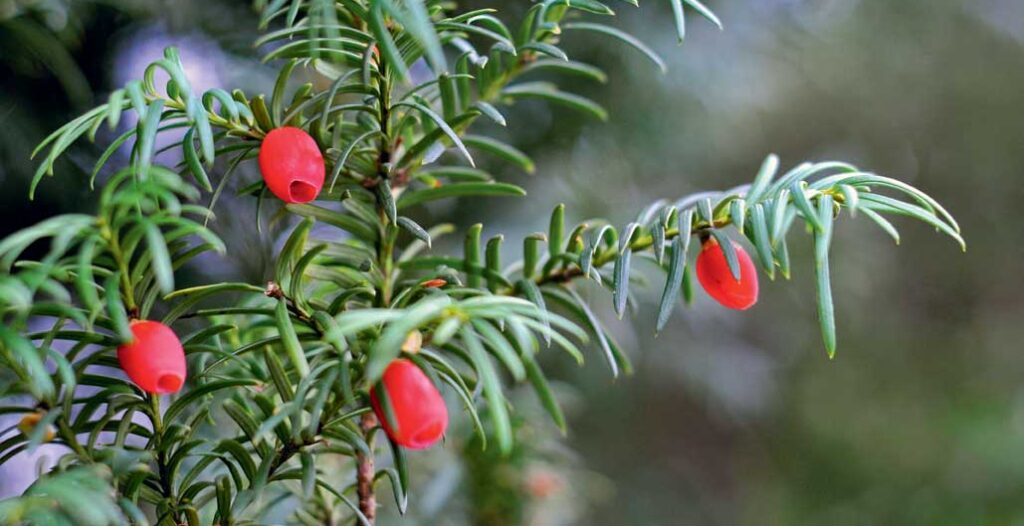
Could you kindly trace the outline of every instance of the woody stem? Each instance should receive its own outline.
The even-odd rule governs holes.
[[[376,500],[374,492],[374,479],[375,475],[374,458],[372,454],[358,453],[357,458],[357,492],[359,509],[370,524],[374,524],[376,516]],[[372,411],[362,414],[360,421],[360,428],[366,440],[368,449],[373,452],[373,441],[371,431],[376,425],[376,419]]]

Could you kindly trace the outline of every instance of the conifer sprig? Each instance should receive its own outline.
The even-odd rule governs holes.
[[[917,218],[965,245],[955,220],[935,200],[909,185],[837,162],[805,163],[779,175],[777,158],[769,155],[750,186],[658,200],[620,230],[602,219],[569,227],[563,205],[554,209],[547,232],[525,237],[522,260],[505,265],[501,235],[484,241],[480,224],[467,229],[461,254],[434,253],[433,241],[454,231],[450,225],[419,225],[413,218],[416,207],[445,198],[516,198],[526,191],[496,178],[476,164],[476,156],[493,156],[530,173],[537,167],[523,151],[473,130],[480,116],[506,126],[506,114],[518,99],[540,99],[605,120],[609,114],[596,102],[561,89],[551,80],[565,74],[606,82],[604,71],[568,57],[560,42],[583,30],[626,44],[664,70],[664,61],[638,38],[598,21],[615,13],[597,0],[546,0],[533,3],[514,26],[496,8],[462,12],[440,0],[256,0],[265,34],[255,44],[267,61],[281,66],[272,94],[216,89],[196,94],[174,49],[102,104],[54,132],[34,152],[43,156],[33,189],[79,138],[93,138],[104,124],[116,129],[124,112],[135,112],[139,123],[112,141],[94,165],[94,181],[120,148],[131,144],[131,162],[104,180],[96,215],[62,215],[0,240],[0,414],[22,415],[22,425],[0,433],[0,463],[47,440],[68,447],[67,455],[23,497],[0,503],[0,518],[58,523],[256,524],[281,502],[293,503],[297,522],[323,522],[342,513],[365,525],[375,522],[375,485],[386,479],[402,512],[411,501],[406,451],[389,438],[386,452],[379,447],[378,430],[397,423],[397,411],[380,381],[395,358],[407,358],[435,385],[456,396],[482,444],[510,451],[514,410],[505,395],[508,380],[530,384],[553,421],[564,430],[566,421],[536,356],[551,347],[583,363],[586,343],[594,343],[615,375],[630,370],[629,358],[577,290],[576,278],[592,279],[609,289],[620,317],[631,302],[634,258],[649,258],[666,270],[656,326],[663,329],[680,297],[692,302],[695,286],[691,247],[715,238],[733,275],[741,274],[730,236],[746,239],[767,276],[790,275],[787,236],[798,219],[813,237],[820,323],[828,355],[833,356],[836,342],[828,259],[834,223],[842,210],[868,217],[899,242],[899,234],[886,215]],[[201,254],[225,247],[207,227],[238,165],[255,159],[268,132],[288,125],[310,134],[326,162],[326,183],[316,202],[280,206],[274,217],[288,227],[269,283],[215,283],[179,289],[174,272]],[[135,319],[156,319],[178,332],[188,361],[189,383],[182,393],[161,400],[114,373],[116,348],[133,337],[128,324]],[[717,17],[697,0],[671,1],[679,40],[685,36],[684,15],[695,12],[721,27]],[[174,133],[184,162],[173,168],[160,167],[157,136]],[[238,183],[241,198],[267,199],[263,180]],[[353,466],[347,473],[326,469],[319,459],[330,456]],[[96,515],[70,517],[85,497],[95,504]],[[39,262],[21,257],[29,248],[50,245]],[[335,227],[327,234],[313,231],[314,223]],[[295,85],[299,75],[323,82]],[[159,71],[170,79],[158,87]]]

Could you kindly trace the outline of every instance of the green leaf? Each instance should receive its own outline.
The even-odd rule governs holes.
[[[485,264],[487,271],[487,283],[488,289],[492,292],[497,292],[500,282],[493,277],[502,275],[501,260],[501,255],[500,251],[503,240],[503,236],[499,235],[488,240],[485,252]]]
[[[429,361],[437,370],[438,374],[443,381],[453,388],[466,410],[469,414],[475,431],[485,448],[487,443],[487,437],[475,406],[472,394],[465,384],[461,376],[440,356],[425,348],[415,358],[426,357]]]
[[[818,218],[818,213],[804,192],[805,188],[798,182],[794,182],[790,187],[790,195],[794,204],[814,230],[820,232],[823,227],[822,223]]]
[[[161,232],[158,226],[150,221],[146,221],[144,225],[148,251],[151,257],[153,270],[161,292],[168,294],[174,290],[174,278],[172,265],[165,241]]]
[[[444,73],[439,76],[437,83],[441,98],[442,108],[442,115],[446,121],[450,121],[457,116],[459,109],[458,103],[457,82],[448,73]]]
[[[435,147],[438,141],[443,139],[446,136],[444,130],[440,128],[434,128],[433,130],[426,133],[413,144],[406,151],[398,162],[398,168],[408,167],[415,164],[415,161],[421,161],[428,151]],[[475,111],[466,111],[456,117],[449,125],[454,129],[461,129],[474,121],[480,115]]]
[[[520,47],[520,50],[526,50],[533,51],[565,61],[569,61],[569,58],[563,50],[556,46],[545,42],[531,42]]]
[[[231,479],[226,475],[221,475],[216,479],[215,488],[217,507],[217,515],[220,523],[229,524],[232,522],[231,508],[232,502],[232,492]]]
[[[300,254],[304,252],[309,233],[314,222],[311,218],[307,217],[300,222],[294,229],[285,242],[279,254],[275,267],[275,277],[279,285],[284,289],[288,289],[290,284],[292,272],[295,263],[301,256]]]
[[[506,126],[507,124],[506,119],[498,109],[488,102],[484,101],[477,101],[473,103],[473,107],[478,110],[496,123],[501,126]]]
[[[574,22],[570,23],[562,24],[562,29],[577,29],[598,32],[618,39],[638,50],[654,63],[656,64],[663,73],[667,72],[667,67],[664,61],[658,54],[645,44],[631,35],[623,31],[613,27],[599,24],[584,22]]]
[[[270,446],[256,437],[257,424],[252,411],[245,407],[234,399],[227,399],[222,406],[223,410],[242,432],[244,436],[254,447],[256,452],[262,457],[269,456],[272,452]],[[190,487],[191,483],[210,462],[214,461],[211,456],[194,465],[183,478],[180,487]],[[256,478],[260,477],[262,473],[257,473]],[[208,481],[199,483],[209,485]]]
[[[471,288],[480,288],[482,283],[481,275],[482,271],[481,242],[481,236],[483,225],[478,223],[470,227],[467,231],[464,243],[464,254],[465,268],[463,269],[467,276],[467,286]]]
[[[900,244],[900,236],[896,228],[887,220],[879,214],[869,208],[865,208],[860,210],[872,220],[889,235],[893,238],[894,242],[898,245]]]
[[[786,242],[784,239],[779,241],[776,250],[776,258],[779,268],[783,275],[787,280],[790,279],[790,265],[788,251],[788,247]]]
[[[763,207],[760,203],[753,205],[750,211],[751,221],[750,220],[753,236],[751,240],[754,245],[762,268],[773,280],[775,275],[775,266],[772,254],[772,247],[768,231],[768,226]]]
[[[902,202],[892,198],[875,194],[863,194],[861,198],[861,210],[870,209],[875,211],[893,213],[917,219],[924,222],[948,235],[958,242],[962,250],[966,251],[966,243],[955,228],[938,219],[934,214],[919,206]]]
[[[252,294],[263,294],[265,289],[245,283],[234,283],[228,282],[181,289],[165,296],[165,301],[181,297],[185,298],[173,307],[163,318],[163,324],[170,324],[184,314],[193,306],[204,299],[217,294],[230,291],[246,292]]]
[[[551,216],[549,230],[549,255],[552,259],[556,256],[562,253],[563,249],[565,232],[565,204],[559,204],[554,209]]]
[[[379,206],[384,211],[389,223],[393,224],[397,222],[397,209],[390,182],[386,179],[381,179],[376,188],[376,194]]]
[[[371,348],[367,362],[364,376],[368,384],[373,385],[379,381],[388,365],[400,355],[402,345],[409,333],[441,315],[444,310],[451,304],[451,300],[445,295],[424,300],[400,313],[400,317],[391,323],[387,327]]]
[[[395,469],[385,468],[382,472],[390,479],[397,508],[400,514],[405,515],[408,505],[409,485],[408,463],[404,449],[388,437],[393,460],[395,465]]]
[[[55,386],[45,366],[43,358],[30,343],[8,327],[0,325],[0,341],[13,358],[12,362],[21,365],[24,369],[27,375],[25,387],[37,398],[46,400],[54,395]]]
[[[489,413],[501,453],[506,455],[511,452],[513,440],[510,421],[502,388],[496,372],[476,332],[469,325],[464,325],[460,332],[461,338],[466,347],[467,352],[483,386],[484,395],[487,400]]]
[[[601,323],[583,298],[573,289],[557,289],[560,293],[551,294],[562,304],[575,310],[577,314],[586,324],[590,330],[597,338],[613,377],[617,378],[620,373],[620,363],[628,363],[624,356],[620,356],[609,340]],[[545,289],[552,292],[552,289]]]
[[[174,422],[180,414],[184,414],[186,410],[199,400],[208,395],[223,390],[235,390],[240,387],[253,386],[259,383],[251,379],[223,379],[208,382],[189,390],[179,397],[169,406],[164,414],[164,421],[170,423]]]
[[[355,504],[350,499],[330,485],[319,479],[316,480],[317,485],[330,493],[336,498],[344,503],[353,513],[361,526],[372,526],[372,524],[369,520]]]
[[[521,381],[525,379],[526,375],[523,363],[515,350],[503,334],[487,321],[481,319],[477,319],[472,321],[473,326],[485,342],[489,343],[494,353],[516,381]]]
[[[6,307],[12,307],[19,311],[27,311],[32,307],[33,293],[26,285],[14,277],[6,275],[0,275],[0,303]],[[85,287],[95,297],[96,293],[91,278],[80,287]],[[79,271],[79,277],[84,275]],[[91,265],[86,265],[91,270]],[[98,303],[98,297],[94,300]]]
[[[417,102],[409,101],[400,101],[393,106],[406,106],[415,109],[433,122],[447,136],[466,159],[471,166],[475,166],[474,160],[466,148],[459,136],[441,116],[426,106]]]
[[[573,94],[558,90],[554,85],[544,82],[528,82],[517,84],[504,88],[501,93],[505,96],[515,99],[526,98],[536,98],[559,104],[590,115],[600,120],[604,121],[608,119],[608,114],[606,110],[592,100]]]
[[[516,53],[514,43],[509,38],[502,34],[476,25],[449,21],[436,22],[437,29],[445,31],[456,31],[479,35],[496,42],[494,48],[501,50],[514,56]]]
[[[468,197],[526,196],[526,191],[520,187],[511,184],[501,183],[468,182],[447,184],[436,188],[429,188],[403,192],[396,203],[399,210],[415,205],[436,200],[454,197]]]
[[[195,147],[193,136],[195,128],[190,128],[186,133],[183,139],[183,145],[184,159],[189,170],[198,183],[208,192],[212,192],[213,188],[208,175],[202,165]]]
[[[309,375],[310,371],[309,365],[302,347],[299,341],[288,310],[287,304],[287,300],[281,299],[278,302],[275,312],[275,319],[282,343],[289,358],[299,377],[303,378]]]
[[[467,147],[476,148],[496,156],[519,167],[528,173],[534,173],[535,165],[533,161],[523,152],[510,145],[488,137],[476,135],[468,135],[462,138]]]
[[[45,175],[53,175],[53,164],[59,155],[84,134],[93,128],[93,124],[99,124],[96,119],[102,120],[105,107],[101,106],[79,117],[57,130],[41,142],[31,154],[32,159],[44,148],[52,142],[53,144],[50,151],[33,176],[29,193],[30,199],[34,198],[34,191]]]
[[[79,249],[75,279],[76,289],[83,304],[91,314],[95,314],[102,308],[98,294],[93,271],[93,258],[97,255],[98,237],[91,236],[83,242]],[[25,307],[31,300],[31,295],[26,291]],[[9,304],[18,305],[18,303],[8,301]]]
[[[779,158],[774,154],[770,154],[763,162],[757,175],[753,183],[746,194],[747,203],[755,203],[761,198],[764,191],[772,181],[779,167]]]
[[[121,298],[119,285],[121,278],[120,272],[113,272],[107,279],[104,286],[105,290],[107,308],[107,312],[114,330],[122,342],[128,342],[134,339],[129,327],[128,316]]]
[[[653,252],[656,261],[659,265],[663,263],[665,247],[667,236],[665,225],[658,219],[651,227]]]
[[[205,109],[199,101],[195,97],[191,97],[188,103],[188,116],[194,124],[194,128],[198,134],[204,160],[207,167],[211,168],[214,166],[216,151],[212,127]]]
[[[656,324],[656,331],[660,332],[668,322],[675,304],[679,301],[679,295],[687,262],[686,258],[691,237],[687,234],[679,234],[673,241],[672,252],[665,287],[663,291]]]
[[[116,89],[108,96],[107,111],[108,111],[106,119],[108,124],[108,129],[112,131],[116,130],[123,112],[125,91],[124,89]]]
[[[254,119],[259,129],[267,131],[271,130],[275,127],[266,104],[264,95],[258,95],[251,100],[250,103]]]
[[[614,263],[613,277],[613,300],[616,313],[620,319],[623,317],[627,303],[628,297],[630,268],[632,256],[632,251],[627,244],[624,251],[619,254]]]
[[[292,388],[292,384],[282,364],[275,351],[268,346],[264,351],[264,361],[270,374],[273,384],[282,400],[287,403],[291,401],[294,397],[294,393]]]
[[[543,333],[543,336],[547,345],[551,344],[551,330],[550,316],[547,309],[546,304],[540,289],[534,281],[526,280],[521,280],[516,284],[522,292],[526,299],[535,304],[542,314],[541,319],[542,323],[548,330]]]
[[[695,298],[695,291],[693,266],[689,265],[684,269],[682,292],[684,301],[688,305],[692,305]]]
[[[746,216],[746,201],[741,198],[736,198],[729,203],[730,210],[729,215],[735,227],[740,233],[744,232]]]
[[[164,103],[162,99],[155,99],[150,104],[147,110],[145,119],[139,121],[137,134],[138,138],[135,148],[135,153],[137,161],[136,166],[136,173],[139,177],[144,178],[148,172],[149,168],[151,164],[154,151],[155,139],[160,123],[162,116]]]
[[[348,365],[333,366],[324,374],[316,385],[317,393],[312,403],[308,408],[309,414],[309,421],[306,428],[305,436],[312,437],[318,434],[328,397],[334,392],[333,386],[341,374],[340,370]]]
[[[731,274],[738,282],[741,278],[741,271],[739,262],[733,242],[724,234],[715,229],[708,232],[715,238],[721,247]]]
[[[312,495],[314,490],[317,476],[317,471],[313,455],[307,451],[302,451],[300,454],[300,459],[302,471],[302,484],[301,486],[303,495]]]
[[[851,217],[856,217],[857,207],[859,203],[859,195],[856,189],[850,185],[842,184],[838,186],[844,199],[844,205],[850,212]]]
[[[424,1],[420,0],[405,0],[400,8],[391,0],[380,0],[379,4],[383,5],[413,38],[425,50],[427,59],[436,73],[444,72],[447,67],[440,40],[436,32]]]
[[[370,130],[353,139],[337,159],[332,170],[331,179],[329,190],[333,190],[342,170],[343,170],[348,159],[356,147],[364,141],[382,134],[381,130]]]
[[[670,0],[670,4],[672,9],[678,43],[681,44],[684,42],[686,34],[685,21],[685,14],[682,3],[682,0]]]
[[[561,408],[548,383],[541,369],[534,359],[530,352],[524,351],[521,356],[527,377],[536,392],[543,407],[563,434],[567,433],[567,427],[566,420]]]
[[[384,2],[375,2],[371,4],[369,15],[369,28],[375,39],[377,40],[378,48],[389,66],[393,69],[398,78],[405,79],[409,76],[407,66],[390,32],[385,23],[382,6]]]
[[[376,239],[378,235],[376,230],[363,222],[345,213],[327,209],[315,205],[305,204],[290,204],[285,207],[290,212],[328,224],[344,230],[352,234],[362,240],[372,241]]]
[[[607,75],[600,69],[589,64],[575,61],[569,61],[547,58],[543,58],[530,63],[523,71],[524,73],[529,71],[538,70],[551,70],[556,72],[568,74],[585,78],[598,82],[603,83],[607,82]]]
[[[706,198],[707,199],[702,199],[697,202],[697,210],[699,214],[699,218],[710,225],[713,225],[714,221],[714,217],[713,208],[711,204],[711,200]]]
[[[829,259],[829,247],[831,242],[832,230],[833,198],[826,194],[821,197],[818,202],[818,217],[823,227],[820,232],[816,232],[814,236],[815,254],[815,265],[818,311],[824,344],[829,358],[834,358],[836,347],[835,322],[830,278]]]
[[[464,166],[433,166],[428,169],[424,169],[419,171],[416,177],[423,180],[427,184],[431,186],[438,187],[444,184],[436,179],[442,178],[448,183],[469,182],[493,182],[495,177],[483,170],[476,168]]]
[[[581,10],[589,13],[608,16],[611,16],[615,14],[608,6],[596,0],[565,0],[565,3],[572,8]]]
[[[773,247],[779,243],[785,236],[786,218],[789,202],[789,190],[781,190],[777,195],[774,200],[765,204],[766,208],[770,203],[772,207],[770,219],[771,228],[770,237]]]
[[[291,275],[288,293],[294,303],[298,304],[305,304],[305,297],[304,278],[307,270],[313,263],[329,246],[325,243],[319,243],[311,249],[307,250],[304,255],[296,262]]]
[[[285,62],[285,63],[279,71],[274,87],[271,98],[271,113],[273,120],[274,126],[284,126],[283,117],[285,98],[285,94],[291,74],[294,69],[298,64],[298,60],[292,59]]]
[[[603,225],[590,231],[587,241],[581,254],[579,260],[580,266],[584,276],[593,277],[600,283],[600,277],[594,268],[594,263],[593,259],[596,252],[606,242],[613,246],[617,241],[617,234],[611,225]]]
[[[528,235],[524,239],[523,278],[532,279],[535,274],[541,258],[541,244],[546,241],[546,236],[541,233],[536,233]]]
[[[685,2],[696,10],[705,18],[717,26],[719,30],[724,30],[723,25],[717,16],[708,8],[698,0],[684,0]]]
[[[219,114],[222,115],[227,111],[227,118],[232,121],[237,122],[242,118],[243,113],[248,112],[248,109],[233,98],[227,91],[218,88],[214,88],[205,92],[202,97],[203,104],[204,108],[208,108],[212,114],[214,107],[213,102],[215,100],[220,103],[221,108]]]
[[[838,179],[846,184],[856,186],[884,187],[898,190],[913,198],[917,203],[932,215],[943,218],[954,232],[959,233],[960,228],[955,219],[944,207],[934,199],[917,189],[907,184],[897,180],[872,174],[856,173],[847,173],[821,179],[812,185],[817,189],[824,185],[833,184],[830,182]],[[827,167],[837,165],[848,172],[854,169],[841,163],[821,163]]]
[[[432,240],[430,234],[412,219],[402,216],[403,217],[398,217],[397,224],[418,239],[427,245],[428,249],[432,244]]]

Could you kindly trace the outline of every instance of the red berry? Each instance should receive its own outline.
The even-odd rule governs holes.
[[[35,412],[27,414],[19,421],[17,428],[27,437],[34,431],[42,420],[46,415],[44,411],[38,410]],[[56,428],[52,425],[47,425],[42,438],[43,443],[51,442],[56,437]]]
[[[264,180],[271,192],[286,203],[304,203],[314,200],[322,188],[325,178],[325,164],[318,146],[313,138],[303,130],[295,127],[282,127],[270,131],[264,139],[259,151],[259,165]]]
[[[117,350],[118,359],[122,368],[133,382],[145,391],[154,394],[165,394],[174,393],[180,390],[186,378],[186,363],[182,344],[174,332],[164,324],[156,321],[139,321],[131,322],[130,328],[134,338],[131,343],[120,346]]]
[[[443,279],[432,279],[425,281],[420,284],[423,288],[439,288],[447,285],[447,281]]]
[[[412,362],[405,359],[398,359],[391,363],[385,371],[382,381],[392,408],[397,429],[392,429],[388,422],[377,397],[375,390],[371,390],[371,404],[383,429],[394,442],[409,449],[426,449],[438,441],[445,433],[448,423],[448,411],[440,393],[425,373]]]
[[[698,279],[705,290],[709,295],[725,307],[740,310],[745,310],[751,307],[756,303],[758,295],[758,284],[757,271],[753,262],[745,250],[738,244],[732,242],[740,267],[740,279],[736,280],[729,268],[724,252],[718,242],[712,238],[704,243],[696,262],[696,270]]]

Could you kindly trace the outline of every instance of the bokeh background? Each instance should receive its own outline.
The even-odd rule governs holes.
[[[521,104],[511,111],[505,137],[538,160],[536,176],[498,169],[502,176],[529,189],[526,200],[465,203],[430,210],[431,218],[466,225],[479,221],[513,239],[544,228],[550,208],[563,201],[576,221],[601,214],[621,225],[656,198],[749,182],[766,153],[777,152],[787,166],[805,160],[840,159],[912,183],[942,201],[960,221],[970,248],[966,254],[928,228],[901,220],[901,248],[873,226],[844,218],[839,224],[832,256],[839,336],[839,355],[828,361],[818,339],[809,242],[793,244],[794,280],[764,282],[759,306],[744,313],[727,312],[703,297],[654,337],[655,292],[648,293],[633,321],[613,322],[616,334],[635,362],[636,374],[614,382],[596,355],[583,369],[555,355],[548,361],[571,415],[571,434],[562,440],[540,417],[520,430],[531,446],[525,477],[532,500],[521,520],[524,524],[663,525],[688,524],[1024,524],[1024,220],[1024,2],[1009,0],[750,0],[709,3],[727,25],[723,33],[693,15],[686,44],[677,48],[667,4],[648,0],[640,10],[618,2],[615,24],[635,32],[666,58],[670,71],[664,75],[629,48],[581,32],[565,39],[571,55],[600,65],[612,74],[608,84],[572,86],[609,107],[613,119],[605,124],[544,104]],[[79,1],[75,2],[0,0],[0,236],[57,213],[92,209],[86,174],[97,149],[80,147],[29,203],[26,188],[35,166],[28,153],[46,134],[132,77],[168,45],[178,45],[195,87],[243,87],[250,92],[266,90],[274,71],[252,49],[256,20],[248,1]],[[422,458],[413,524],[487,524],[475,509],[499,483],[453,447]],[[272,238],[254,233],[250,204],[227,202],[219,224],[235,254],[186,277],[196,282],[228,276],[262,279]],[[22,488],[26,465],[0,467],[0,497]],[[608,320],[614,319],[606,293],[588,290]]]

